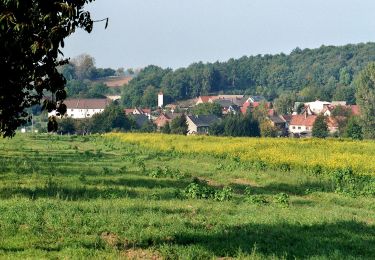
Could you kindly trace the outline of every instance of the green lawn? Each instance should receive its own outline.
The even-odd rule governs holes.
[[[295,170],[279,171],[272,169],[252,168],[235,158],[220,158],[210,155],[153,150],[139,144],[129,143],[103,136],[80,137],[74,136],[51,136],[47,135],[27,136],[19,134],[13,139],[0,140],[0,259],[29,258],[124,258],[207,259],[223,257],[245,258],[328,259],[375,259],[375,206],[374,185],[358,186],[354,177],[340,180],[326,174],[311,174]],[[350,192],[353,187],[367,189],[364,196]],[[369,182],[375,183],[370,177]]]

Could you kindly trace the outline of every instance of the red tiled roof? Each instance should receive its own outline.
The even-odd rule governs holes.
[[[147,109],[145,108],[143,109],[139,109],[145,114],[150,114],[151,113],[151,109]]]
[[[211,96],[201,96],[199,97],[202,102],[205,103],[209,102],[209,100],[213,97]]]
[[[247,110],[250,105],[250,102],[248,101],[246,101],[241,108],[241,110],[242,114],[246,114]]]
[[[133,113],[134,109],[130,108],[131,109],[124,109],[124,111],[126,115],[131,114]]]
[[[306,117],[305,115],[293,115],[289,124],[292,125],[309,126],[313,126],[314,123],[317,117],[316,115],[310,115]]]
[[[268,111],[268,115],[271,116],[272,116],[276,115],[276,111],[273,109],[269,109]]]
[[[338,122],[332,117],[328,117],[326,118],[327,126],[330,128],[338,128],[339,126]]]
[[[104,109],[111,101],[107,99],[68,99],[64,101],[64,103],[67,107],[67,109]]]
[[[360,115],[360,107],[357,105],[351,105],[350,108],[351,110],[353,115]]]

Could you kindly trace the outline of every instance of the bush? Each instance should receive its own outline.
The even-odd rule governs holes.
[[[189,198],[198,199],[212,199],[218,201],[227,201],[232,199],[233,195],[233,190],[229,187],[224,187],[224,188],[220,190],[216,190],[208,185],[206,182],[201,181],[197,179],[193,179],[195,180],[187,186],[184,191],[185,196]]]
[[[274,201],[274,202],[279,204],[285,207],[288,207],[289,205],[289,195],[285,193],[280,193],[276,195],[275,194]]]
[[[346,137],[358,140],[362,140],[363,138],[363,133],[361,125],[358,122],[357,118],[355,117],[351,117],[348,122],[346,129],[345,134]]]

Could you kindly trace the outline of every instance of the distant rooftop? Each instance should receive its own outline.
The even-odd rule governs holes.
[[[68,99],[64,101],[64,103],[67,107],[67,109],[103,109],[108,105],[110,104],[111,100],[107,99]]]

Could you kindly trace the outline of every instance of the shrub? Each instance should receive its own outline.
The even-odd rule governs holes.
[[[289,206],[289,195],[285,193],[280,193],[276,195],[275,194],[274,201],[274,202],[280,204],[285,207]]]
[[[216,190],[208,185],[206,182],[198,180],[199,179],[194,179],[194,181],[187,186],[184,191],[185,196],[189,198],[198,199],[212,199],[218,201],[227,201],[232,199],[233,195],[233,190],[229,187],[224,187],[224,188],[220,190]]]

